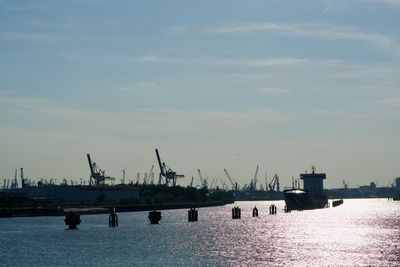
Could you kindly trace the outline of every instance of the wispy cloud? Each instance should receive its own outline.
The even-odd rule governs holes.
[[[288,90],[280,88],[257,88],[256,91],[257,93],[262,94],[271,95],[284,94],[288,94],[289,92]]]
[[[233,74],[228,74],[221,76],[226,80],[227,80],[235,82],[245,82],[264,81],[269,81],[277,78],[277,76],[270,73],[231,73]]]
[[[360,0],[363,2],[368,2],[378,4],[392,5],[396,6],[396,5],[400,6],[400,0]]]
[[[277,66],[282,65],[291,65],[296,64],[303,63],[307,60],[299,58],[268,58],[264,59],[260,58],[262,59],[250,59],[228,60],[218,60],[214,61],[215,64],[222,63],[220,64],[235,65],[254,67]]]
[[[15,41],[29,42],[36,43],[45,43],[55,39],[57,36],[53,34],[42,33],[28,32],[0,32],[0,41],[6,42]]]
[[[20,97],[11,95],[11,93],[7,92],[3,93],[3,91],[0,95],[0,102],[3,106],[6,105],[10,105],[15,107],[24,108],[32,108],[41,106],[46,105],[54,104],[55,103],[53,100],[45,98],[24,97]]]
[[[14,115],[17,113],[29,121],[39,121],[42,123],[49,124],[49,130],[61,127],[67,127],[78,131],[101,132],[105,133],[119,131],[124,134],[143,134],[162,133],[167,131],[176,134],[178,138],[184,132],[192,132],[196,133],[198,128],[211,129],[219,129],[216,132],[226,133],[227,127],[233,127],[238,129],[242,129],[244,125],[250,126],[259,124],[260,122],[277,123],[288,120],[286,116],[275,109],[265,108],[251,108],[240,110],[193,110],[166,108],[154,109],[141,109],[134,112],[132,111],[117,112],[109,110],[88,110],[66,106],[49,99],[41,99],[10,96],[0,96],[0,110],[2,114]],[[90,126],[86,123],[90,121]]]
[[[360,69],[344,71],[333,73],[332,76],[338,78],[378,78],[384,77],[390,75],[400,74],[400,70],[395,68],[363,68],[365,69]]]
[[[214,33],[248,33],[262,31],[271,32],[275,34],[298,37],[317,38],[341,40],[357,40],[362,42],[366,42],[370,44],[394,51],[396,54],[400,54],[400,45],[389,36],[381,34],[366,32],[354,27],[339,27],[330,25],[312,24],[295,24],[273,23],[249,23],[247,24],[243,24],[223,26],[211,27],[204,28],[203,32]]]
[[[259,67],[280,66],[305,63],[308,59],[302,58],[287,57],[267,58],[260,57],[256,58],[246,58],[206,57],[202,58],[194,57],[185,57],[181,56],[171,57],[153,53],[146,54],[139,56],[132,57],[131,55],[119,54],[103,55],[100,57],[91,57],[87,55],[65,52],[60,55],[67,60],[72,61],[90,63],[103,63],[119,65],[124,64],[130,65],[139,63],[144,64],[153,64],[151,63],[163,64],[198,65],[221,66]]]
[[[366,124],[370,125],[372,123],[377,122],[388,121],[399,118],[399,113],[387,110],[382,110],[378,111],[367,108],[363,108],[358,110],[346,109],[341,110],[335,109],[336,110],[319,109],[315,109],[310,111],[309,115],[318,117],[328,121],[332,119],[335,121],[350,123],[351,125],[358,124]]]
[[[153,95],[156,94],[165,93],[169,90],[161,86],[156,82],[154,81],[147,81],[145,82],[141,82],[134,84],[130,86],[122,86],[118,88],[119,92],[126,94],[133,93],[145,94],[149,94]]]
[[[158,55],[152,54],[147,54],[133,59],[133,61],[144,62],[160,62],[165,63],[188,64],[193,64],[216,65],[229,65],[233,66],[254,67],[279,66],[277,65],[290,65],[304,63],[307,59],[299,58],[284,57],[280,58],[239,58],[233,59],[229,58],[201,58],[179,57],[163,57]]]
[[[136,61],[151,62],[155,62],[163,60],[161,57],[155,54],[145,54],[145,55],[138,57],[135,59]]]
[[[378,104],[382,105],[395,106],[400,105],[400,96],[396,97],[392,97],[377,101]]]

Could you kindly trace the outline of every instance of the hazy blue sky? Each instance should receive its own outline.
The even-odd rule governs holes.
[[[162,158],[175,170],[188,177],[180,183],[187,184],[193,175],[197,179],[197,168],[208,178],[225,178],[223,167],[242,185],[250,180],[258,163],[261,169],[259,179],[263,180],[266,171],[269,179],[276,173],[280,175],[282,186],[290,186],[292,177],[314,165],[328,174],[327,187],[341,186],[343,179],[349,180],[350,187],[375,181],[382,187],[400,175],[400,0],[294,1],[214,1],[103,1],[99,0],[51,1],[0,1],[0,180],[13,177],[14,169],[24,165],[26,175],[33,178],[47,177],[77,179],[90,176],[85,153],[90,152],[95,161],[110,175],[121,178],[120,169],[127,167],[128,179],[136,179],[136,172],[146,173],[156,161],[154,149],[159,147]]]

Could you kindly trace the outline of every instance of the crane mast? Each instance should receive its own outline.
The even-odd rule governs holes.
[[[238,186],[237,183],[234,183],[233,180],[226,169],[224,167],[224,171],[230,182],[232,186],[232,189],[236,191],[238,190]]]
[[[257,176],[259,168],[259,166],[257,165],[254,177],[251,182],[251,186],[250,187],[252,188],[249,188],[253,191],[256,190],[257,180]]]
[[[158,149],[155,149],[156,154],[158,163],[159,165],[160,170],[159,179],[159,184],[161,184],[161,181],[162,177],[165,177],[164,167],[163,167],[159,154]]]
[[[91,154],[87,154],[87,157],[91,173],[90,180],[89,184],[91,184],[92,178],[94,181],[96,186],[103,185],[105,185],[105,181],[108,180],[115,180],[115,178],[111,177],[105,175],[105,171],[101,170],[96,164],[95,162],[92,162],[90,155]]]
[[[275,174],[271,181],[268,185],[270,191],[274,191],[276,186],[276,191],[281,191],[280,190],[279,176],[276,174]]]
[[[160,170],[159,180],[159,184],[161,184],[163,176],[165,179],[165,185],[167,186],[171,184],[172,186],[176,186],[177,177],[178,178],[182,178],[186,177],[183,175],[179,175],[165,164],[165,162],[162,162],[159,154],[158,149],[155,149],[156,155]]]
[[[208,184],[207,179],[203,179],[203,177],[199,168],[198,171],[199,176],[202,186],[202,188],[207,189],[208,189]]]
[[[153,164],[148,174],[149,182],[150,184],[154,184],[154,166]]]

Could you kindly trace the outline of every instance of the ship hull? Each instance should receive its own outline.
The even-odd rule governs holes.
[[[245,192],[237,191],[239,192],[235,192],[235,200],[238,201],[256,201],[275,200],[283,200],[283,193],[279,191],[259,191]]]
[[[314,196],[308,192],[303,190],[297,189],[293,189],[289,190],[285,190],[283,193],[284,193],[284,197],[287,209],[290,210],[305,210],[318,209],[322,208],[327,207],[328,203],[328,201],[326,197],[325,196],[319,197]]]

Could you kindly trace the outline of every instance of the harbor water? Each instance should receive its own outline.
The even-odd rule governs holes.
[[[162,211],[162,218],[159,225],[150,225],[147,212],[118,213],[119,227],[108,227],[108,215],[85,215],[80,217],[82,221],[77,230],[67,230],[63,217],[0,218],[0,266],[239,266],[400,266],[400,202],[390,201],[386,199],[361,199],[349,200],[345,199],[343,205],[333,208],[287,213],[283,213],[284,201],[239,202],[224,206],[198,209],[198,222],[188,222],[187,209]],[[241,219],[232,220],[231,210],[234,205],[242,208]],[[277,215],[269,215],[268,209],[271,204],[275,204],[278,209]],[[256,205],[258,209],[259,217],[254,219],[251,212]]]

